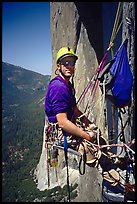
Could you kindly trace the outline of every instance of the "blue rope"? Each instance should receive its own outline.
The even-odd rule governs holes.
[[[68,194],[68,202],[70,202],[70,190],[69,181],[69,177],[68,164],[68,158],[67,154],[68,150],[67,152],[68,149],[67,138],[66,132],[64,131],[63,130],[64,140],[64,151],[66,164],[67,170],[67,180]]]
[[[63,132],[64,138],[64,151],[67,153],[68,146],[67,141],[67,137],[66,132]]]

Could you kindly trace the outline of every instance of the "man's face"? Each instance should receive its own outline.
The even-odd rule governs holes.
[[[63,59],[62,60],[60,64],[60,67],[59,68],[62,75],[66,77],[70,77],[74,74],[75,66],[76,61],[74,57],[66,57]]]

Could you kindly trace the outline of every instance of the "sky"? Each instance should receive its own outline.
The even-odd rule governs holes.
[[[44,75],[51,75],[52,69],[52,53],[51,49],[50,28],[50,2],[2,2],[2,61],[18,66],[20,66],[26,69],[34,71]]]

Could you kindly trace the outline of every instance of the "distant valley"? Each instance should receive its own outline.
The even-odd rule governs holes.
[[[42,139],[45,113],[44,110],[44,98],[47,87],[50,80],[50,75],[43,75],[8,63],[2,62],[2,202],[26,202],[33,201],[33,197],[35,198],[38,192],[38,191],[32,178],[32,173],[38,162],[41,153],[42,143]]]

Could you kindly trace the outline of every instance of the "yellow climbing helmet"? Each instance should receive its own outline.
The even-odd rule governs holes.
[[[73,50],[74,49],[72,49],[68,47],[63,47],[61,48],[60,49],[57,54],[56,62],[58,65],[59,61],[60,61],[65,57],[71,56],[75,57],[76,61],[78,58],[75,54]]]

